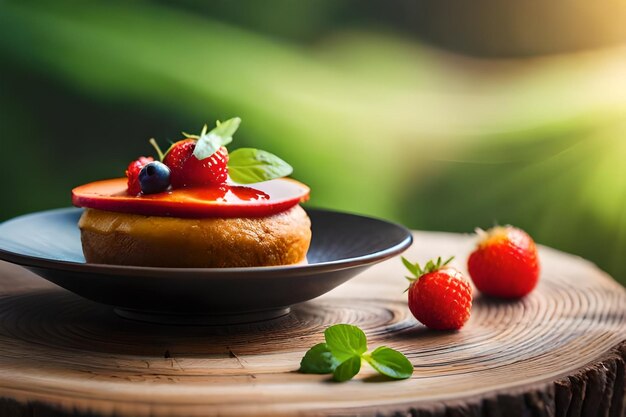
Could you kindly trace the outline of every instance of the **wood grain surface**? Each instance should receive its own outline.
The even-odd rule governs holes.
[[[167,326],[120,319],[110,307],[84,300],[16,266],[0,262],[0,416],[195,416],[300,415],[487,416],[623,416],[626,348],[626,290],[585,260],[541,247],[542,275],[537,290],[521,301],[506,302],[488,299],[476,293],[470,322],[459,332],[432,332],[417,323],[406,307],[404,271],[398,258],[376,266],[328,294],[310,302],[294,306],[290,315],[271,321],[225,327]],[[386,381],[366,366],[354,380],[339,384],[322,375],[306,375],[296,372],[305,350],[323,340],[323,329],[335,323],[354,323],[366,331],[370,348],[384,344],[404,352],[416,368],[411,380]],[[474,240],[468,236],[420,232],[405,256],[420,261],[436,256],[457,255],[455,265],[462,269]]]

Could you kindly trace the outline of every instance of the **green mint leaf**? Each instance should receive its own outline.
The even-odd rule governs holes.
[[[211,130],[208,134],[213,134],[225,138],[229,138],[228,143],[232,140],[232,136],[237,130],[242,120],[238,117],[234,117],[223,122],[217,122],[215,128]],[[206,131],[203,131],[203,135],[207,135]]]
[[[325,343],[320,343],[308,350],[302,359],[300,365],[300,372],[304,373],[321,374],[325,374],[332,373],[338,365],[338,361],[334,357]]]
[[[327,328],[324,333],[327,347],[338,361],[342,363],[352,357],[361,355],[367,351],[367,341],[364,332],[358,327],[346,324],[338,324]]]
[[[355,376],[359,372],[361,365],[361,356],[352,356],[344,361],[334,370],[333,375],[333,379],[336,381],[341,382],[349,380]]]
[[[372,353],[363,355],[363,359],[367,361],[375,370],[384,375],[394,379],[407,379],[412,375],[414,368],[410,361],[401,353],[393,349],[383,346],[376,348]]]
[[[360,370],[362,361],[366,361],[378,372],[392,379],[407,379],[412,375],[414,368],[410,361],[401,353],[393,349],[383,346],[379,347],[370,353],[366,353],[367,349],[367,341],[364,332],[356,326],[345,324],[339,324],[328,327],[325,331],[326,343],[319,343],[307,351],[301,361],[299,372],[321,374],[333,373],[333,380],[340,382],[351,380]]]
[[[293,170],[291,166],[278,157],[268,152],[251,148],[241,148],[234,151],[229,155],[228,170],[230,176],[233,181],[242,184],[247,184],[265,181],[290,175]],[[225,121],[220,127],[224,125]]]
[[[203,129],[201,134],[197,141],[193,154],[197,159],[202,160],[209,157],[218,150],[221,146],[225,146],[232,142],[232,136],[240,125],[241,119],[236,117],[220,123],[208,133],[206,125]],[[193,137],[192,134],[186,137]]]

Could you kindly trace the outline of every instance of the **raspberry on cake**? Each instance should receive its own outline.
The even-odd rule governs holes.
[[[152,139],[161,162],[143,157],[131,163],[124,178],[99,181],[77,187],[72,192],[73,205],[86,208],[78,224],[86,262],[110,264],[161,267],[245,267],[295,264],[304,261],[311,239],[310,219],[298,203],[308,200],[309,188],[297,181],[281,177],[291,174],[292,168],[278,157],[265,151],[249,148],[238,149],[229,154],[225,147],[240,123],[239,117],[220,123],[211,132],[205,127],[200,135],[190,135],[175,144],[164,154]]]

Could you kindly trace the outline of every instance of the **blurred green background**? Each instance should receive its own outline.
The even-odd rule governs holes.
[[[128,162],[142,154],[152,154],[146,139],[177,140],[181,130],[198,132],[204,123],[239,115],[244,121],[231,147],[255,146],[278,154],[295,166],[294,177],[308,183],[313,190],[310,204],[389,218],[416,229],[470,232],[475,228],[510,223],[526,229],[538,242],[587,257],[626,284],[626,35],[626,0],[599,2],[572,0],[509,2],[479,0],[471,2],[342,0],[292,1],[58,1],[0,0],[0,169],[5,185],[0,207],[0,221],[28,212],[70,205],[69,191],[73,186],[97,179],[121,176]]]

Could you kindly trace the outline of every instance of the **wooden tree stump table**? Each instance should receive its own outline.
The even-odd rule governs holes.
[[[459,332],[431,332],[416,322],[407,308],[403,267],[398,258],[379,264],[327,295],[294,307],[290,315],[271,321],[225,327],[179,327],[135,322],[118,317],[110,307],[93,303],[57,287],[19,267],[0,262],[0,416],[198,416],[299,415],[488,416],[624,416],[626,337],[626,291],[600,270],[582,259],[546,248],[541,248],[542,274],[539,287],[522,301],[503,302],[476,295],[470,322]],[[404,352],[416,368],[411,380],[386,381],[365,367],[354,380],[338,384],[323,375],[307,375],[296,372],[305,350],[323,340],[323,329],[335,323],[353,323],[365,329],[370,348],[384,344]],[[406,256],[421,261],[437,256],[457,255],[456,266],[461,267],[474,242],[470,237],[450,234],[415,233],[415,243]]]

